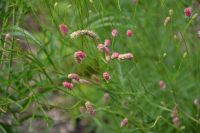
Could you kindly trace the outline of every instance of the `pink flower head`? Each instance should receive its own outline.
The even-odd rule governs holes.
[[[172,120],[173,124],[177,127],[178,127],[180,122],[178,117],[174,117]]]
[[[110,97],[109,93],[104,93],[103,99],[105,103],[108,102],[108,101]]]
[[[192,8],[190,7],[184,9],[185,16],[190,17],[192,14]]]
[[[111,57],[111,59],[118,59],[119,55],[119,53],[118,52],[114,52]]]
[[[73,84],[69,82],[65,81],[64,80],[63,85],[64,87],[70,90],[73,88]]]
[[[86,54],[82,51],[78,51],[74,53],[74,57],[76,62],[79,64],[86,56]]]
[[[115,37],[119,34],[118,33],[117,29],[113,29],[112,32],[112,36]]]
[[[71,79],[73,79],[79,81],[80,78],[78,74],[74,73],[70,73],[69,75],[68,73],[68,78]]]
[[[104,45],[102,44],[98,44],[97,47],[100,52],[103,52],[104,50]]]
[[[64,35],[66,35],[68,31],[68,27],[64,24],[60,24],[59,26],[60,32]]]
[[[159,82],[159,86],[161,90],[165,89],[166,87],[166,85],[164,81],[160,80]]]
[[[110,44],[110,40],[108,39],[106,39],[104,43],[104,46],[109,46]]]
[[[126,33],[127,35],[127,37],[131,37],[133,33],[132,30],[128,29]]]
[[[105,54],[109,54],[110,53],[110,49],[108,47],[104,47],[103,52],[104,50]]]
[[[88,100],[85,104],[87,111],[91,114],[89,115],[95,116],[96,114],[95,110],[94,109],[89,101]]]
[[[108,72],[104,72],[103,75],[104,80],[108,81],[109,80],[111,79],[109,73]]]
[[[121,127],[125,127],[128,123],[128,119],[126,118],[124,118],[121,122]]]
[[[118,59],[121,60],[131,60],[133,58],[133,54],[131,53],[128,53],[124,54],[119,54]]]

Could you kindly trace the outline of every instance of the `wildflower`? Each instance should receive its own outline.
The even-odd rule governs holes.
[[[190,17],[192,14],[192,8],[190,7],[184,9],[185,16]]]
[[[68,31],[68,27],[64,24],[60,24],[59,26],[60,32],[64,35],[66,35]]]
[[[111,53],[110,52],[109,48],[105,46],[102,44],[98,44],[98,46],[97,47],[100,52],[105,52],[107,54]]]
[[[103,99],[105,103],[108,102],[108,101],[110,97],[109,93],[104,93]]]
[[[78,37],[86,35],[87,36],[88,36],[93,39],[98,40],[98,36],[96,35],[97,34],[92,31],[88,30],[79,30],[74,32],[69,36],[73,39],[78,38]]]
[[[127,35],[127,37],[131,37],[133,33],[132,30],[128,29],[126,33]]]
[[[70,90],[73,88],[73,84],[69,82],[65,81],[64,80],[63,85],[64,87]]]
[[[197,99],[193,99],[195,100],[193,101],[194,105],[199,106],[200,104],[199,99],[195,98]]]
[[[117,29],[113,29],[112,32],[112,36],[115,37],[119,34],[118,33]]]
[[[111,55],[111,59],[118,59],[119,55],[119,53],[118,52],[115,52]]]
[[[106,62],[109,63],[111,58],[109,54],[106,53],[105,56]]]
[[[89,101],[88,100],[85,104],[87,111],[91,114],[89,115],[95,116],[96,114],[95,110],[94,109]]]
[[[172,120],[173,124],[177,127],[178,127],[180,122],[178,117],[174,117]]]
[[[121,122],[121,127],[125,127],[128,123],[128,119],[126,118],[124,118]]]
[[[97,47],[100,52],[103,52],[104,50],[104,45],[102,44],[98,44]]]
[[[94,80],[98,85],[99,81],[99,78],[94,74],[92,74],[91,79]]]
[[[109,73],[108,72],[104,72],[103,75],[104,80],[108,81],[109,80],[111,79]]]
[[[166,85],[164,81],[160,80],[159,82],[159,86],[161,90],[165,89],[166,87]]]
[[[110,40],[108,39],[106,39],[104,43],[104,46],[109,46],[110,44]]]
[[[124,54],[119,54],[118,59],[121,60],[129,60],[133,58],[133,54],[131,53],[128,53]]]
[[[69,73],[71,74],[68,74],[68,78],[71,79],[73,79],[79,81],[80,78],[78,74],[73,73]]]
[[[10,33],[6,33],[5,38],[6,43],[7,42],[11,41],[11,37]]]
[[[79,82],[83,84],[93,84],[89,81],[84,79],[80,79]]]
[[[86,108],[82,106],[81,105],[79,109],[80,113],[85,113],[86,112]]]
[[[74,53],[74,57],[76,62],[79,64],[86,56],[86,54],[82,51],[78,51]]]
[[[165,18],[164,22],[164,26],[168,26],[167,25],[170,21],[170,17],[169,16]]]

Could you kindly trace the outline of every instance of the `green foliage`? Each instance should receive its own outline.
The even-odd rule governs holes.
[[[200,97],[200,58],[200,39],[197,35],[197,31],[199,26],[199,15],[195,18],[189,18],[184,16],[184,7],[192,6],[192,14],[199,13],[199,0],[190,1],[180,0],[181,1],[167,0],[154,1],[146,0],[61,0],[57,1],[51,0],[1,0],[0,3],[0,73],[0,132],[7,133],[20,132],[20,126],[27,124],[29,128],[24,131],[29,132],[38,132],[29,130],[32,126],[32,121],[41,120],[45,122],[47,128],[39,132],[48,132],[54,126],[54,120],[49,116],[49,112],[55,109],[62,111],[70,120],[74,122],[74,126],[80,124],[76,121],[86,121],[86,124],[80,132],[112,133],[121,132],[184,132],[191,133],[200,131],[200,105],[194,106],[193,100]],[[111,52],[127,53],[129,52],[134,54],[134,60],[112,60],[106,64],[105,55],[99,52],[97,48],[97,43],[104,43],[104,39],[111,39],[111,44],[109,47]],[[92,80],[89,78],[94,74],[98,76],[100,80],[98,85],[94,81],[89,85],[76,83],[71,91],[62,86],[62,82],[65,80],[72,82],[66,77],[70,73],[78,73],[82,79]],[[94,31],[99,37],[98,41],[92,39],[86,36],[75,39],[70,38],[70,33],[82,29],[86,29]],[[96,112],[96,116],[92,117],[87,113],[79,113],[79,106],[85,106],[85,101],[90,101]],[[79,64],[75,64],[73,53],[79,50],[85,51],[87,57]],[[173,124],[171,114],[175,106],[177,106],[180,123],[178,127]],[[68,25],[69,32],[64,37],[59,30],[59,23]],[[109,82],[105,82],[101,74],[106,71],[110,73],[111,79]],[[128,125],[122,129],[119,125],[124,117],[128,118]],[[166,88],[162,91],[159,87],[159,80],[163,80],[166,84]],[[120,32],[115,39],[111,36],[111,32],[115,28]],[[132,29],[134,33],[130,38],[126,36],[126,29]],[[104,93],[109,93],[110,98],[106,104],[103,99]],[[166,27],[163,22],[167,16],[170,16],[170,20]],[[10,40],[6,42],[5,37],[8,32],[11,36]],[[173,15],[169,15],[169,9],[173,9]],[[58,99],[62,99],[61,103]]]

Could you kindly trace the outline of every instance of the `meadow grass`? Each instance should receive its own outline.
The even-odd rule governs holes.
[[[49,132],[54,126],[55,121],[49,116],[49,112],[55,109],[59,110],[63,112],[63,117],[67,117],[77,132],[113,133],[152,132],[184,132],[195,133],[200,130],[200,104],[198,100],[200,97],[200,58],[200,35],[198,35],[200,20],[200,0],[156,0],[152,1],[148,0],[36,0],[0,0],[0,7],[0,90],[0,132],[7,133],[22,132],[19,127],[26,123],[29,127],[23,132]],[[108,64],[105,58],[105,54],[98,51],[97,47],[99,43],[103,44],[105,39],[110,39],[111,43],[108,47],[111,53],[118,52],[122,54],[127,53],[132,53],[134,57],[130,60],[122,60],[112,59]],[[74,83],[71,90],[63,87],[63,81],[72,82],[68,77],[69,73],[77,73],[81,78],[90,82],[90,84]],[[88,30],[94,32],[98,38],[97,40],[88,33],[71,39],[70,34],[79,30]],[[34,121],[39,119],[44,122],[47,128],[38,131],[32,127]],[[74,61],[74,53],[78,51],[83,51],[87,56],[78,64]],[[191,17],[184,16],[184,9],[188,7],[192,7],[192,13]],[[68,30],[66,34],[62,34],[59,29],[60,24],[66,25]],[[106,71],[110,76],[110,81],[105,81],[102,75]],[[121,122],[124,118],[128,118],[128,123],[124,126],[120,127]],[[117,29],[118,34],[115,38],[111,36],[112,29]],[[87,111],[80,113],[79,108],[85,109],[85,104],[88,100],[91,105],[86,104]],[[77,129],[78,121],[84,123],[83,129]],[[98,84],[90,77],[95,74],[99,79]],[[133,33],[132,37],[127,37],[126,33],[129,28]],[[91,108],[95,110],[96,116],[90,115]],[[105,101],[104,93],[107,93],[109,98]],[[158,83],[163,80],[163,89]],[[172,120],[176,117],[178,121]],[[166,17],[171,18],[166,21]],[[196,99],[195,104],[192,102]]]

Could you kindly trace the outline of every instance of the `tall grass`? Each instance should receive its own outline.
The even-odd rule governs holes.
[[[199,25],[199,15],[196,17],[186,17],[184,14],[184,8],[192,6],[192,16],[199,12],[199,0],[185,1],[162,0],[158,1],[140,0],[62,0],[57,1],[43,0],[1,0],[0,5],[0,38],[1,36],[0,48],[0,132],[6,133],[21,132],[20,128],[24,125],[29,125],[25,132],[49,132],[54,126],[55,122],[49,114],[54,109],[62,111],[65,116],[72,122],[75,128],[80,122],[85,123],[80,132],[115,133],[120,132],[198,132],[200,129],[199,113],[200,105],[194,105],[192,100],[200,98],[200,85],[199,81],[200,77],[200,63],[199,56],[200,51],[199,40],[197,33]],[[110,52],[133,53],[134,57],[133,60],[112,60],[106,64],[105,55],[99,52],[96,44],[103,43],[105,39],[111,39]],[[68,90],[62,86],[62,82],[66,80],[72,82],[66,77],[70,73],[75,73],[79,74],[81,78],[89,80],[93,84],[74,84],[73,90]],[[82,36],[76,39],[71,39],[70,34],[75,31],[83,29],[94,31],[99,37],[98,41],[86,36]],[[95,118],[86,112],[81,114],[78,109],[85,104],[86,101],[90,101],[96,113]],[[85,51],[87,57],[79,64],[75,64],[73,53],[79,50]],[[38,119],[44,121],[46,128],[39,131],[34,130],[33,123]],[[178,116],[180,123],[177,127],[172,121],[171,113],[177,105]],[[59,32],[59,24],[65,23],[70,30],[65,37]],[[101,74],[106,71],[110,73],[111,79],[109,82],[105,82]],[[98,85],[90,79],[93,74],[97,75],[100,80]],[[123,118],[128,118],[128,124],[121,129],[120,124]],[[159,87],[159,80],[165,81],[166,87],[163,91]],[[110,35],[113,28],[118,30],[118,36],[114,38]],[[130,38],[126,36],[126,29],[130,29],[135,33]],[[104,93],[108,93],[110,97],[106,104],[103,98]],[[164,21],[167,16],[170,16],[170,20],[166,26],[164,26]],[[10,40],[5,39],[7,33],[10,33]],[[173,10],[173,15],[169,14],[169,9]]]

